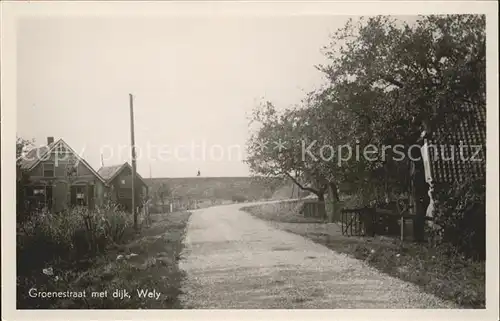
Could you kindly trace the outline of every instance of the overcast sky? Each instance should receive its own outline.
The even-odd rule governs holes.
[[[274,102],[280,107],[298,103],[306,91],[313,89],[322,83],[322,75],[313,66],[325,61],[319,49],[328,42],[328,35],[345,24],[348,18],[335,16],[323,17],[303,17],[167,18],[115,18],[48,19],[26,20],[18,25],[18,97],[18,135],[24,138],[35,138],[38,144],[45,144],[47,135],[62,138],[97,170],[101,164],[101,150],[106,166],[130,160],[129,93],[134,94],[135,133],[138,150],[138,172],[148,178],[150,165],[153,177],[194,177],[199,169],[202,176],[246,176],[250,174],[247,166],[243,163],[245,143],[249,135],[246,116],[262,97]],[[182,149],[182,154],[172,154]]]

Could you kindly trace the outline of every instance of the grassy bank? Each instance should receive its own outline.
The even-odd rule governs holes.
[[[343,237],[340,228],[337,224],[324,224],[302,216],[299,212],[299,205],[283,204],[267,204],[256,206],[247,207],[243,209],[256,217],[267,221],[277,228],[301,235],[326,246],[336,252],[343,253],[366,262],[380,271],[387,274],[418,285],[426,292],[447,300],[453,301],[465,308],[485,308],[485,262],[474,262],[454,253],[450,248],[443,247],[430,247],[426,244],[419,244],[408,242],[402,243],[398,240],[381,237]]]
[[[121,244],[115,244],[109,247],[101,254],[75,261],[65,260],[53,261],[43,269],[33,270],[29,276],[18,274],[17,301],[17,309],[35,308],[92,309],[144,309],[153,308],[158,309],[181,308],[178,299],[183,272],[177,268],[186,226],[190,213],[183,213],[159,214],[152,216],[152,224],[148,227],[143,227],[139,235],[133,235]],[[30,298],[29,290],[36,287],[38,293],[66,293],[66,297],[54,298]],[[85,290],[85,297],[70,298],[67,296],[82,296]],[[130,297],[122,297],[126,290]],[[138,290],[142,293],[143,297],[138,296]]]

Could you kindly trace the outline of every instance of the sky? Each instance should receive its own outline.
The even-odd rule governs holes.
[[[249,137],[248,116],[261,99],[270,100],[280,108],[299,103],[307,91],[317,88],[323,81],[322,74],[313,66],[326,62],[320,49],[329,42],[329,34],[343,26],[348,18],[344,16],[246,17],[105,18],[31,18],[19,22],[17,37],[17,135],[26,138],[34,138],[37,145],[45,144],[48,136],[63,139],[96,170],[102,165],[119,164],[130,160],[130,126],[129,93],[133,94],[135,137],[137,148],[137,170],[144,177],[195,177],[199,169],[201,176],[250,176],[249,167],[241,161],[245,158],[245,143]]]

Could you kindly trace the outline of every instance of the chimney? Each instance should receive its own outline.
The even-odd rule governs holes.
[[[48,137],[47,138],[47,145],[49,145],[53,143],[54,141],[54,137],[50,136]]]

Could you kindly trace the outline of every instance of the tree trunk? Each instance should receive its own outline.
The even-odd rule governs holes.
[[[318,197],[318,214],[322,219],[326,219],[327,218],[326,211],[326,204],[325,200],[324,193],[319,193],[315,195],[319,196]]]
[[[414,240],[418,242],[423,242],[425,238],[425,220],[427,207],[429,203],[429,198],[427,193],[428,189],[428,185],[425,179],[425,174],[423,169],[423,165],[419,162],[412,162],[411,166],[412,166],[411,174],[413,189],[413,202],[415,213],[415,218],[413,228]]]
[[[332,203],[329,209],[328,221],[329,223],[333,223],[334,221],[338,221],[340,220],[339,213],[338,213],[340,209],[340,199],[337,186],[335,183],[331,182],[328,185],[328,190],[330,198]]]
[[[335,183],[331,182],[330,184],[329,182],[329,187],[331,194],[333,200],[337,202],[341,200],[340,199],[337,186]]]

